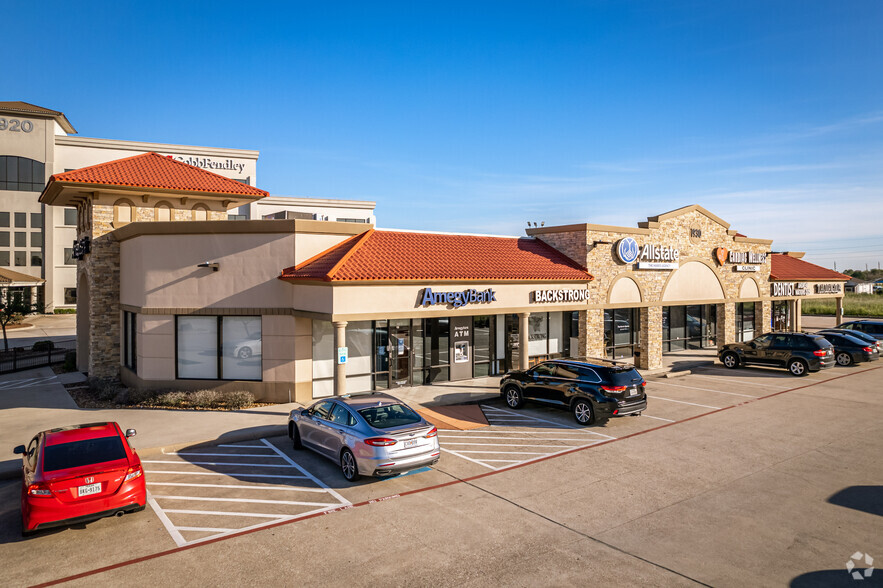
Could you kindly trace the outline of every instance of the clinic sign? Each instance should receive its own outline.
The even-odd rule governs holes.
[[[778,282],[770,284],[771,288],[771,296],[776,297],[805,296],[812,294],[812,291],[806,282]]]
[[[766,261],[767,253],[761,253],[730,251],[723,247],[717,247],[714,251],[714,257],[722,267],[725,263],[733,264],[735,272],[756,272],[760,270],[760,266]]]
[[[637,269],[661,269],[666,270],[679,269],[679,250],[669,246],[661,246],[650,242],[640,247],[633,238],[627,237],[620,240],[615,247],[616,255],[621,262],[627,264],[637,262]]]
[[[418,306],[428,307],[434,305],[449,305],[458,308],[471,304],[480,304],[496,302],[495,291],[490,288],[484,290],[468,289],[461,291],[433,292],[431,288],[424,288],[418,298],[420,301]]]

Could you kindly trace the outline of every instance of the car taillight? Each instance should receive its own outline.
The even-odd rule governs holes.
[[[642,387],[646,387],[647,383],[646,381],[642,381],[641,385]]]
[[[365,444],[373,446],[390,446],[395,445],[397,441],[391,438],[384,438],[369,438],[364,441]]]
[[[427,438],[431,438],[437,436],[437,429],[438,428],[434,427],[424,436]]]
[[[605,391],[612,392],[622,392],[626,390],[626,386],[611,386],[613,387],[605,386],[601,386],[601,389]]]
[[[818,357],[823,357],[827,354],[827,350],[823,349],[820,349],[813,351],[813,354]]]
[[[871,353],[873,352],[873,349],[869,346],[865,347],[863,349],[864,352]]]
[[[128,470],[125,478],[124,483],[136,478],[140,477],[143,473],[142,467],[140,466],[130,467]]]
[[[46,485],[42,484],[31,484],[28,488],[28,494],[34,496],[47,496],[51,495],[51,490]]]

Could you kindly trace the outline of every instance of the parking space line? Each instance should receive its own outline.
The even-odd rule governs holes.
[[[514,430],[487,430],[487,428],[479,428],[477,429],[469,429],[450,431],[453,433],[462,434],[512,434],[522,432],[524,432],[524,428],[514,428]],[[530,430],[530,434],[567,434],[560,431],[544,431]],[[568,434],[571,430],[575,433],[579,434],[583,432],[583,431],[574,427],[573,429],[569,429]],[[441,430],[438,434],[448,434],[447,430]],[[472,437],[476,435],[468,435]]]
[[[779,376],[785,374],[765,371],[754,371],[754,366],[750,366],[747,371],[743,373],[750,377],[766,378],[774,381],[775,382],[779,382]],[[714,367],[702,368],[700,371],[720,374],[726,376],[734,376],[733,371],[721,366],[722,367]],[[786,389],[791,389],[790,384],[779,383],[771,384]],[[691,375],[700,375],[695,373]],[[752,376],[753,373],[758,375]]]
[[[220,444],[215,447],[232,448],[241,448],[256,449],[258,448],[263,449],[266,447],[263,445],[247,445],[225,444]]]
[[[654,385],[659,384],[666,386],[671,386],[688,389],[717,393],[730,395],[751,398],[757,398],[757,396],[738,393],[727,392],[718,390],[688,386],[666,382],[663,382],[654,380],[653,383]]]
[[[700,407],[712,409],[716,410],[720,410],[720,407],[718,407],[689,402],[677,400],[661,397],[646,395],[650,398],[684,404]]]
[[[766,388],[770,386],[784,386],[781,384],[763,384],[755,382],[749,382],[739,381],[734,383],[741,385],[748,385],[750,386]],[[720,381],[720,376],[709,376],[693,373],[690,376],[694,377],[713,380]],[[786,385],[785,387],[790,387],[790,385]],[[732,376],[732,373],[727,374]]]
[[[173,452],[171,453],[165,453],[162,455],[177,456],[198,456],[215,457],[219,456],[224,457],[258,457],[277,458],[277,456],[271,453],[263,454],[245,454],[233,453],[235,454],[227,453],[210,453],[188,452]]]
[[[486,451],[474,450],[457,450],[458,453],[476,454],[495,454],[528,455],[548,455],[544,452],[535,452],[513,451],[508,451],[490,450]],[[506,444],[501,447],[508,447]]]
[[[187,531],[206,532],[224,533],[237,530],[235,529],[214,528],[208,527],[178,527],[179,530]]]
[[[253,467],[276,468],[284,468],[297,467],[293,465],[283,464],[260,464],[236,462],[230,462],[226,463],[222,462],[199,462],[186,460],[182,461],[142,460],[142,463],[171,464],[196,465],[223,466],[236,466]],[[236,457],[235,455],[231,455],[231,457]],[[274,456],[266,456],[270,458]]]
[[[521,440],[526,439],[523,437],[500,437],[476,435],[468,436],[470,435],[443,435],[444,439],[491,439],[512,440]],[[542,438],[537,438],[536,441],[543,441],[547,440],[552,441],[582,441],[585,439],[571,438],[551,438],[546,437]],[[457,442],[452,444],[458,444]],[[510,432],[505,432],[510,434]]]
[[[184,546],[187,542],[163,510],[156,502],[149,491],[147,491],[147,500],[151,507],[178,547]]]
[[[460,452],[451,451],[441,446],[441,451],[455,455],[461,458],[487,468],[496,470],[497,468],[489,465],[483,462],[489,461],[491,460],[486,460],[480,461],[469,457],[465,455],[460,455]],[[503,460],[506,461],[510,461],[510,460]],[[514,461],[518,460],[511,460]]]
[[[544,419],[531,416],[526,416],[531,420],[552,424],[558,427],[563,428],[580,431],[584,433],[597,435],[609,439],[615,439],[615,437],[606,435],[590,430],[581,427],[573,426]],[[494,410],[511,414],[517,414],[507,410],[494,407],[487,407]],[[481,404],[482,410],[484,410],[485,406]]]
[[[167,470],[145,470],[145,473],[156,474],[167,474],[190,475],[213,476],[236,477],[265,478],[292,479],[311,479],[306,476],[295,475],[261,474],[222,472],[195,472]]]
[[[280,450],[263,438],[260,441],[275,452],[282,458],[300,471],[320,487],[325,489],[342,503],[341,505],[350,505],[351,503],[338,493],[326,485],[317,478],[305,470]]]
[[[502,444],[502,446],[509,447],[535,447],[558,448],[567,448],[572,446],[564,445],[547,445],[525,444],[516,444],[509,443],[505,444]],[[449,445],[456,445],[479,446],[487,446],[487,443],[479,443],[457,442],[445,442]]]
[[[653,419],[660,420],[667,422],[676,422],[675,420],[658,417],[646,414],[646,412],[645,412],[641,414],[643,415],[642,416]]]
[[[233,516],[259,518],[283,519],[296,518],[291,516],[262,513],[248,513],[225,511],[211,511],[199,510],[177,509],[163,509],[165,513],[182,514],[203,514],[210,515]]]
[[[323,493],[327,491],[320,488],[290,487],[267,486],[247,485],[235,485],[213,484],[163,482],[162,482],[147,482],[147,486],[165,486],[188,487],[201,487],[218,488],[239,489],[260,490],[281,491],[312,492]]]
[[[281,504],[301,506],[314,506],[319,507],[338,506],[334,503],[319,503],[311,502],[291,501],[242,498],[208,497],[192,496],[153,495],[154,499],[179,500],[201,501],[216,502],[229,502],[257,504]]]

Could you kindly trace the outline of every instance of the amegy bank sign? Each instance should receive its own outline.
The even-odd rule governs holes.
[[[245,162],[240,161],[233,159],[221,159],[198,156],[186,156],[171,154],[167,154],[166,157],[203,169],[214,171],[232,171],[241,174],[246,166]]]

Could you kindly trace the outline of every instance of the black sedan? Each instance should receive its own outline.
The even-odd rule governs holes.
[[[823,333],[822,335],[834,346],[836,363],[841,366],[847,366],[855,363],[873,361],[879,359],[879,353],[875,345],[870,344],[852,335],[841,334],[837,333]]]
[[[867,345],[874,348],[880,353],[882,342],[873,336],[862,331],[834,328],[830,328],[817,331],[815,333],[824,336],[828,334],[833,334],[848,335],[853,337],[862,341]]]
[[[605,421],[612,416],[639,415],[647,406],[647,399],[644,390],[646,383],[642,376],[632,367],[604,361],[582,362],[567,360],[553,360],[540,363],[530,369],[508,372],[500,381],[501,396],[508,407],[515,409],[522,407],[525,400],[537,401],[552,406],[570,410],[578,424],[585,425]]]

